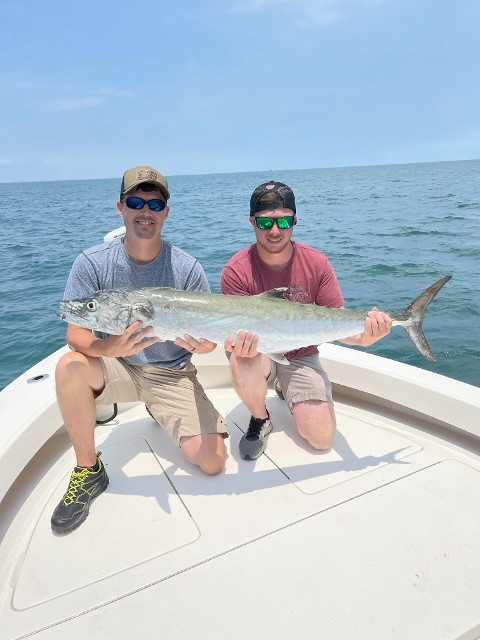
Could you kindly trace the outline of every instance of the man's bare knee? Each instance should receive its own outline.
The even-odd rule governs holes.
[[[68,374],[72,367],[81,366],[88,366],[87,358],[84,354],[74,351],[70,351],[62,356],[59,360],[56,366],[56,376]]]
[[[212,475],[216,475],[220,473],[224,469],[225,465],[225,458],[217,453],[213,455],[209,456],[199,460],[198,465],[205,474]]]
[[[331,449],[335,432],[335,429],[332,430],[328,429],[329,430],[324,430],[313,433],[308,433],[303,436],[308,442],[315,450],[325,451]]]
[[[200,436],[185,436],[181,438],[180,444],[183,452],[188,461],[200,467],[203,472],[209,475],[215,475],[221,472],[224,468],[226,459],[225,448],[223,437],[219,434],[213,433]]]
[[[330,403],[319,401],[308,401],[296,404],[292,408],[292,413],[294,417],[299,434],[316,450],[326,451],[331,448],[336,429],[336,421],[334,409]]]
[[[71,382],[75,382],[77,384],[82,382],[94,389],[102,389],[104,382],[103,371],[100,362],[98,358],[92,358],[76,351],[72,351],[63,355],[58,362],[56,368],[55,375],[57,387],[67,385]]]

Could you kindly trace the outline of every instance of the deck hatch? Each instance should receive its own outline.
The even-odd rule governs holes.
[[[65,476],[43,510],[27,548],[14,593],[13,605],[16,610],[29,608],[128,570],[198,540],[199,530],[178,495],[174,493],[157,459],[144,439],[136,438],[111,446],[102,446],[102,458],[110,478],[109,488],[92,504],[90,515],[80,528],[65,536],[53,535],[50,528],[50,516],[66,488],[70,472]]]

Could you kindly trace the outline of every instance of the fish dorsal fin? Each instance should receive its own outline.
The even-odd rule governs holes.
[[[256,297],[273,298],[277,298],[284,299],[284,293],[288,291],[289,287],[278,287],[280,288],[275,288],[256,295]]]
[[[280,287],[269,290],[257,295],[256,297],[262,297],[272,299],[279,299],[306,304],[313,302],[304,288],[300,285],[293,284],[286,287]]]

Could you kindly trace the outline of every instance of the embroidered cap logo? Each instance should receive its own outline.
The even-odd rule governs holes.
[[[158,175],[156,172],[149,170],[143,169],[141,169],[137,171],[137,180],[154,180],[154,181],[158,179]]]

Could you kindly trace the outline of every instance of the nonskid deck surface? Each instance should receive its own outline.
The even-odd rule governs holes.
[[[241,460],[237,445],[250,417],[230,388],[211,389],[208,394],[229,422],[228,457],[225,473],[208,478],[189,464],[140,404],[126,409],[113,423],[97,429],[97,444],[111,481],[107,491],[93,503],[89,516],[79,529],[64,537],[51,534],[50,515],[66,488],[72,464],[72,452],[62,455],[28,498],[1,545],[1,585],[6,584],[0,622],[5,640],[33,633],[40,638],[78,637],[95,630],[95,620],[110,629],[112,638],[130,637],[134,631],[150,638],[153,624],[157,632],[179,638],[198,637],[198,619],[220,628],[204,637],[224,637],[219,629],[229,625],[228,638],[245,638],[240,610],[255,610],[256,637],[310,637],[324,630],[336,638],[382,638],[395,629],[398,638],[455,638],[480,624],[480,520],[477,500],[480,493],[479,458],[418,431],[398,416],[386,416],[346,402],[336,402],[338,429],[331,452],[313,452],[297,434],[285,404],[270,391],[268,405],[274,427],[265,454],[255,462]]]

